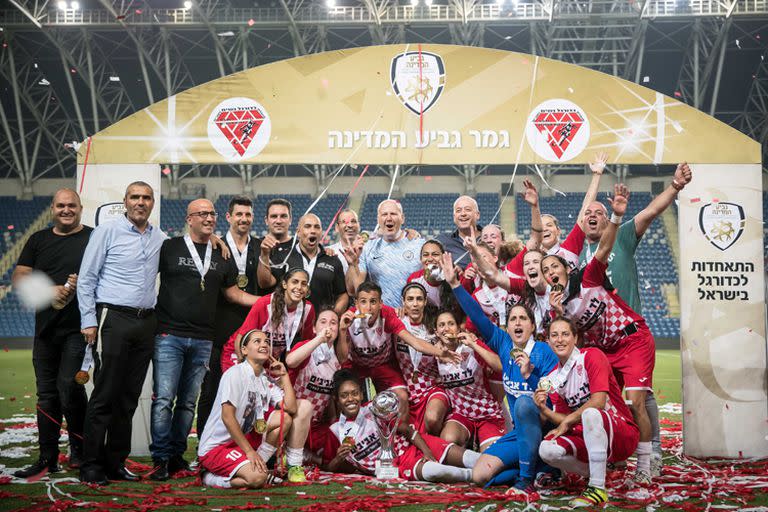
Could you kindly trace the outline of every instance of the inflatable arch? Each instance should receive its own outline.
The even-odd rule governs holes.
[[[685,452],[696,457],[768,457],[768,413],[762,219],[761,151],[759,143],[713,118],[670,97],[622,79],[569,64],[539,57],[484,48],[428,44],[380,46],[326,52],[272,63],[211,81],[151,105],[88,138],[78,149],[78,180],[87,212],[85,219],[103,220],[118,212],[125,184],[140,178],[160,188],[160,164],[419,164],[423,165],[587,163],[596,151],[607,151],[618,164],[694,164],[694,180],[679,196],[681,321],[684,439]]]

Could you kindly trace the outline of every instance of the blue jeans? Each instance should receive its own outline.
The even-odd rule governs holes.
[[[153,460],[168,460],[171,456],[183,455],[187,447],[187,439],[193,423],[195,408],[201,385],[207,371],[212,347],[212,341],[167,335],[158,335],[155,339],[155,347],[153,361],[154,398],[151,409],[151,441],[150,450]]]

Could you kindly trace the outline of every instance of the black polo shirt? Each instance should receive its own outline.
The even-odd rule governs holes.
[[[323,247],[319,246],[318,253],[315,264],[315,268],[310,281],[310,294],[308,298],[317,312],[321,306],[334,306],[338,296],[346,292],[345,278],[343,268],[337,256],[328,256]],[[301,267],[306,269],[303,256],[299,253],[300,249],[297,241],[297,245],[291,253],[288,259],[288,268]],[[284,269],[280,269],[278,280],[284,274]]]

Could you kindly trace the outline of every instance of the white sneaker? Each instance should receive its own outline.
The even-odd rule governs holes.
[[[662,473],[663,463],[661,454],[657,453],[651,453],[651,461],[650,465],[651,471],[651,477],[660,477]]]

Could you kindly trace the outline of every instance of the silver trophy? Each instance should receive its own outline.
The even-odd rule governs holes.
[[[387,390],[377,394],[372,401],[371,410],[375,418],[376,424],[380,439],[381,449],[375,472],[377,480],[388,480],[395,479],[399,477],[398,469],[394,464],[394,439],[400,419],[399,412],[400,405],[398,396],[394,392]]]

